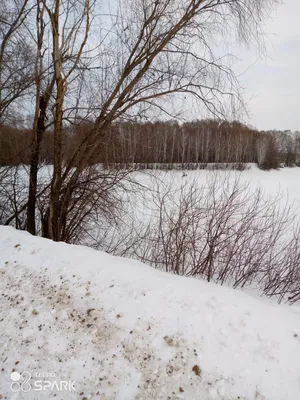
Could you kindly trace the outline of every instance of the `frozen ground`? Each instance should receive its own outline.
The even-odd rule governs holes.
[[[0,227],[0,288],[1,292],[0,323],[0,399],[49,399],[154,400],[162,399],[213,400],[294,400],[300,399],[300,311],[298,307],[279,306],[262,299],[251,297],[244,293],[198,280],[171,275],[153,269],[136,261],[118,258],[86,248],[48,241],[8,227]],[[12,376],[15,380],[25,370],[33,377],[21,388],[31,389],[26,393],[21,390],[14,394],[10,389],[12,371],[18,372]],[[53,382],[75,381],[75,391],[50,391]],[[36,391],[36,381],[50,382],[44,391]],[[17,389],[22,377],[13,387]]]

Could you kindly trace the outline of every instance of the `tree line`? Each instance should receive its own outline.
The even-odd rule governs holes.
[[[189,168],[196,167],[198,163],[204,166],[210,163],[235,164],[256,163],[260,168],[267,169],[277,168],[282,165],[288,167],[300,165],[300,132],[282,131],[259,131],[237,121],[230,122],[208,119],[180,124],[176,121],[159,121],[143,123],[132,122],[112,124],[98,144],[98,149],[88,161],[88,165],[98,164],[126,166],[132,164],[139,164],[146,168],[151,168],[153,164],[165,164],[170,170],[174,164],[181,164]],[[11,165],[30,164],[32,130],[2,124],[0,128],[0,165]],[[62,136],[62,155],[64,163],[68,163],[72,158],[79,143],[85,139],[91,128],[91,123],[86,122],[78,124],[73,124],[63,129]],[[53,141],[53,131],[49,130],[43,136],[40,146],[38,164],[53,164],[54,160]]]

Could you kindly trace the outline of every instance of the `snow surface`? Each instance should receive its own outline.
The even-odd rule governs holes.
[[[197,182],[199,186],[204,185],[212,180],[216,176],[221,182],[228,178],[233,182],[236,178],[242,184],[247,184],[254,194],[257,188],[261,188],[266,198],[274,198],[280,195],[282,204],[284,207],[287,203],[296,205],[296,211],[299,210],[300,200],[300,167],[288,168],[283,168],[276,170],[265,171],[260,169],[255,165],[250,165],[249,168],[243,171],[229,170],[219,170],[213,171],[207,170],[185,171],[139,171],[135,173],[136,180],[140,183],[151,189],[157,185],[163,187],[172,184],[177,190],[185,183]]]
[[[264,400],[300,400],[300,311],[298,307],[278,306],[264,299],[250,297],[245,293],[195,279],[175,276],[155,270],[136,261],[118,258],[83,247],[57,243],[6,227],[0,227],[0,286],[1,290],[0,327],[0,399],[102,399],[131,400],[135,399]],[[76,392],[64,391],[36,391],[12,393],[10,375],[13,370],[18,372],[29,371],[35,381],[35,374],[55,374],[55,380],[75,380]]]

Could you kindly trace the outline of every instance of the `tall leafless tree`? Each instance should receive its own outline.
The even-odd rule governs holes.
[[[66,18],[66,13],[62,12],[67,1],[57,1],[53,2],[42,0],[51,20],[53,61],[55,66],[56,98],[53,116],[54,120],[54,170],[49,208],[49,237],[60,241],[63,221],[67,220],[66,215],[71,198],[82,173],[98,149],[112,122],[125,118],[141,118],[149,112],[149,108],[169,113],[166,101],[176,94],[181,97],[192,96],[214,115],[225,115],[228,100],[233,108],[240,107],[242,103],[238,82],[226,58],[221,58],[214,55],[211,38],[219,39],[225,31],[235,28],[240,39],[249,43],[254,40],[261,40],[260,22],[275,1],[247,0],[130,0],[119,3],[107,33],[96,46],[100,57],[95,57],[90,52],[90,62],[87,66],[85,49],[87,45],[89,32],[95,30],[91,24],[91,8],[88,1],[81,1],[77,16],[73,21],[73,27],[69,27],[71,33],[65,37],[62,33],[64,28],[61,20]],[[98,83],[93,101],[95,111],[99,110],[89,134],[81,141],[67,165],[63,166],[61,132],[64,115],[64,98],[66,94],[66,86],[71,74],[77,68],[84,68],[87,81],[91,70],[99,70]],[[69,45],[77,43],[76,52],[72,60],[72,67],[64,68],[62,63],[64,42],[59,45],[58,36],[69,39]],[[81,28],[81,34],[74,43],[74,38]],[[86,105],[79,101],[78,107],[83,109]],[[85,61],[81,66],[81,59]]]

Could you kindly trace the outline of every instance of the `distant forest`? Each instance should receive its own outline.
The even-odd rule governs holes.
[[[107,165],[113,165],[142,164],[144,168],[151,168],[151,164],[167,164],[170,170],[174,164],[181,164],[188,168],[190,163],[194,166],[200,164],[218,163],[242,165],[246,163],[256,163],[261,169],[270,169],[282,166],[300,166],[300,132],[282,131],[259,131],[236,121],[232,122],[211,120],[203,120],[180,124],[176,121],[137,123],[120,123],[112,125],[94,153],[93,159],[89,160],[90,164],[101,163]],[[0,130],[0,165],[7,165],[30,164],[31,130],[15,126],[1,125]],[[64,161],[72,159],[77,143],[90,132],[90,123],[82,123],[64,128],[63,139]],[[41,143],[40,163],[47,164],[53,164],[52,133],[50,129],[45,134]]]

